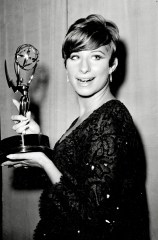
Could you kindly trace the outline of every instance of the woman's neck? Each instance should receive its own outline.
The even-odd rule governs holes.
[[[111,93],[109,88],[105,89],[107,90],[104,89],[101,91],[90,97],[84,97],[78,96],[79,108],[79,118],[84,118],[85,115],[85,118],[96,109],[100,107],[103,104],[110,100],[115,99],[115,98]]]

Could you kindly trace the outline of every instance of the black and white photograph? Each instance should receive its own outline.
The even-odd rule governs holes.
[[[31,0],[0,0],[0,180],[0,239],[5,240],[152,240],[158,240],[158,66],[158,0]]]

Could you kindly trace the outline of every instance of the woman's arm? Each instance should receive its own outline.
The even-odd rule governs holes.
[[[30,153],[25,153],[11,154],[6,157],[9,159],[9,160],[2,163],[1,166],[8,166],[17,168],[20,167],[37,167],[41,168],[45,171],[53,185],[59,182],[62,175],[55,165],[54,164],[44,153],[40,152],[28,152]]]

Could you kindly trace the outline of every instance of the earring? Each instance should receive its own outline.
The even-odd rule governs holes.
[[[112,82],[112,74],[109,74],[109,81]]]

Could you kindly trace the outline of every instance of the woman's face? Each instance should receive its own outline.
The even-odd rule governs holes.
[[[107,86],[108,82],[108,76],[110,72],[109,61],[111,55],[110,51],[107,51],[105,46],[102,46],[94,50],[86,50],[78,52],[73,52],[67,60],[66,65],[67,72],[69,80],[72,86],[78,95],[85,97],[87,97],[92,96],[100,91]]]

